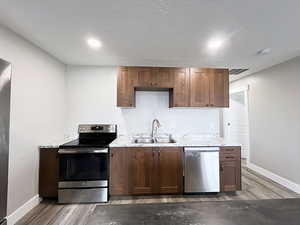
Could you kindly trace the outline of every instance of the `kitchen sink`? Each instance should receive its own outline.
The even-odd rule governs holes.
[[[133,142],[133,143],[144,144],[152,144],[156,143],[165,144],[175,143],[177,142],[173,139],[172,138],[168,139],[164,139],[154,138],[156,139],[148,138],[150,139],[142,138],[136,138],[138,139],[134,139]]]

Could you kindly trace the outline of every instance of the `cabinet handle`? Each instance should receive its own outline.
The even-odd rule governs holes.
[[[223,168],[221,164],[220,167],[220,171],[223,172]]]
[[[227,159],[234,159],[236,157],[229,156],[224,157]]]
[[[112,152],[111,154],[111,158],[113,158],[114,154]]]
[[[158,150],[158,155],[160,158],[160,150]]]

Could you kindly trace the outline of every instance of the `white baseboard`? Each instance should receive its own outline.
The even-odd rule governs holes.
[[[12,213],[8,216],[7,217],[7,225],[13,225],[25,215],[32,209],[40,203],[40,200],[39,195],[36,195]]]
[[[287,188],[299,194],[300,194],[300,185],[293,182],[276,174],[265,169],[252,163],[248,163],[247,166],[247,167],[264,176]]]

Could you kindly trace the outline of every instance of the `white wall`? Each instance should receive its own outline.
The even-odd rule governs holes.
[[[0,25],[0,57],[12,63],[12,80],[11,103],[11,117],[10,140],[9,165],[8,202],[8,215],[12,213],[30,199],[38,194],[38,164],[39,158],[38,145],[59,139],[63,139],[64,135],[65,121],[65,85],[64,80],[65,66],[50,56],[46,53]]]
[[[67,102],[68,106],[67,119],[67,133],[71,136],[76,135],[78,124],[83,123],[117,123],[119,126],[119,134],[125,134],[130,135],[138,133],[150,133],[152,120],[155,118],[159,119],[162,125],[161,132],[169,132],[178,135],[183,135],[188,133],[197,134],[219,134],[219,109],[181,108],[168,108],[169,103],[168,92],[136,92],[136,108],[132,109],[116,108],[117,78],[117,67],[89,67],[69,66],[67,70]]]
[[[299,173],[300,169],[300,95],[300,56],[284,63],[272,67],[237,81],[231,84],[231,88],[236,88],[250,84],[249,97],[249,116],[250,138],[250,162],[271,172],[300,185],[300,177]]]
[[[248,109],[246,100],[245,91],[233,93],[230,94],[230,108],[223,108],[224,115],[223,120],[224,118],[224,138],[233,143],[237,143],[241,144],[242,148],[242,158],[248,158],[249,135],[248,114]]]

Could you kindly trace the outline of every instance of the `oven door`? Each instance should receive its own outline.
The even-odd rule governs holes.
[[[107,147],[102,149],[61,149],[58,151],[59,155],[59,188],[82,188],[87,187],[108,187],[108,156],[109,156]]]

